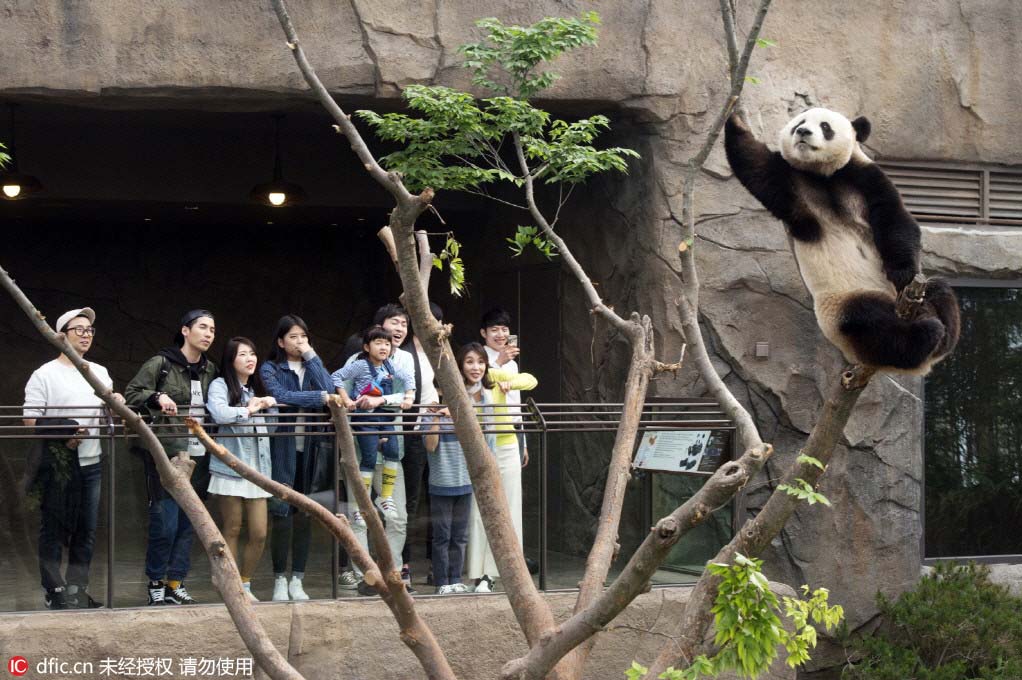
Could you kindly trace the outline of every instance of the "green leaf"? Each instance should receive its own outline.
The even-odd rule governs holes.
[[[755,76],[749,75],[745,76],[745,81],[752,84],[757,85],[761,82],[759,78]]]
[[[648,672],[649,669],[633,661],[630,668],[625,671],[624,675],[629,680],[641,680]]]
[[[800,454],[797,458],[797,462],[800,464],[807,464],[812,465],[820,469],[820,470],[824,470],[825,468],[824,464],[816,458],[804,454]]]
[[[762,47],[773,47],[777,46],[776,41],[770,39],[764,38],[757,38],[756,42],[757,46]]]

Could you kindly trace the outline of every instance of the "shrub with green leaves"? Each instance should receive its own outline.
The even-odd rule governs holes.
[[[879,594],[878,604],[884,623],[876,633],[855,643],[855,651],[863,656],[861,661],[845,669],[842,680],[1017,680],[1022,677],[1022,599],[1010,595],[1006,588],[989,582],[989,568],[983,565],[940,563],[932,574],[922,579],[915,589],[904,594],[893,602]]]
[[[713,608],[716,632],[714,642],[718,651],[711,657],[699,655],[686,670],[670,668],[659,676],[663,680],[695,680],[702,676],[713,677],[724,671],[733,671],[746,678],[755,678],[767,670],[778,654],[777,648],[782,645],[786,649],[788,666],[795,667],[809,660],[809,651],[817,645],[817,632],[813,624],[823,625],[828,632],[839,624],[844,615],[841,605],[829,606],[829,590],[822,588],[811,591],[808,585],[801,586],[805,599],[783,596],[781,605],[761,572],[762,560],[735,555],[734,565],[710,563],[708,570],[721,579]],[[635,662],[625,674],[630,680],[644,676],[648,670]],[[793,631],[786,630],[781,619],[782,614],[792,621]]]

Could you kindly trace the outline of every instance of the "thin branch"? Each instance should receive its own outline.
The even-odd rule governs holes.
[[[570,185],[566,195],[563,194],[563,186],[559,184],[559,198],[558,205],[553,218],[551,222],[550,221],[551,228],[555,227],[559,219],[559,217],[562,207],[566,204],[574,190],[576,184]]]
[[[633,340],[639,340],[637,326],[624,319],[604,303],[593,284],[564,241],[550,226],[536,204],[534,192],[533,177],[530,173],[523,149],[520,135],[516,132],[513,136],[515,149],[525,181],[526,200],[530,211],[536,223],[543,231],[547,239],[553,242],[557,247],[562,260],[572,274],[580,283],[589,301],[593,313],[600,314],[619,330]]]
[[[501,203],[520,210],[529,211],[529,206],[518,204],[502,199],[495,197],[483,190],[469,189],[467,188],[463,190],[466,193],[473,194],[496,202]]]
[[[741,95],[749,62],[771,1],[761,0],[742,53],[730,71],[731,86],[728,98],[715,118],[700,149],[687,165],[685,173],[682,202],[681,239],[679,250],[683,280],[682,295],[678,305],[684,334],[689,345],[698,371],[708,391],[738,427],[741,447],[750,448],[762,442],[753,418],[726,386],[712,364],[699,325],[699,295],[700,283],[695,261],[695,229],[694,196],[696,179],[718,138],[723,125]],[[726,39],[730,49],[735,33],[732,11],[726,0],[720,0]]]
[[[210,559],[212,581],[223,599],[240,636],[258,664],[273,680],[302,680],[302,676],[293,668],[274,646],[255,613],[254,607],[242,589],[240,573],[222,535],[189,482],[194,463],[185,457],[176,458],[172,464],[159,440],[141,417],[120,401],[114,398],[112,390],[103,384],[90,368],[89,363],[73,349],[63,333],[58,333],[49,327],[44,317],[4,269],[0,267],[0,284],[10,295],[42,336],[68,358],[93,389],[96,395],[139,436],[144,447],[148,449],[159,472],[161,483],[191,522]]]

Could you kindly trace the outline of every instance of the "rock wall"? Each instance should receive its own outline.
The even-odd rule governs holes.
[[[725,56],[715,1],[709,0],[656,0],[628,3],[604,1],[581,7],[552,0],[525,3],[435,0],[430,2],[294,0],[291,10],[307,51],[330,89],[348,97],[394,98],[402,85],[420,81],[467,86],[454,47],[475,38],[473,18],[493,15],[512,23],[594,8],[604,17],[600,46],[565,58],[555,67],[564,76],[549,93],[550,102],[568,110],[611,110],[643,157],[627,178],[600,179],[594,190],[609,202],[575,205],[564,218],[564,232],[616,308],[651,315],[661,357],[676,357],[682,342],[675,302],[680,288],[677,258],[683,170],[725,97]],[[874,121],[869,150],[877,157],[1022,164],[1017,131],[1022,128],[1020,62],[1022,18],[1014,1],[940,0],[922,5],[904,0],[865,0],[852,6],[840,0],[775,1],[761,33],[778,45],[757,50],[749,70],[760,82],[746,85],[745,101],[756,133],[770,141],[790,115],[817,103]],[[9,56],[0,80],[0,95],[118,106],[258,107],[283,98],[304,97],[304,89],[269,7],[238,0],[161,2],[22,0],[3,3],[0,42]],[[797,452],[814,422],[823,394],[841,366],[840,357],[818,332],[783,231],[736,182],[718,145],[699,179],[696,202],[699,237],[694,245],[702,279],[701,320],[718,365],[778,452],[761,482],[769,481]],[[896,592],[918,578],[922,465],[920,382],[881,376],[864,393],[822,488],[835,508],[805,507],[768,551],[771,574],[780,581],[827,586],[846,609],[853,630],[873,619],[875,591]],[[564,399],[619,398],[626,355],[622,341],[592,322],[572,281],[563,281]],[[974,277],[1018,278],[1022,264],[1022,229],[924,229],[924,266],[931,272]],[[568,481],[578,545],[586,544],[600,475]],[[702,389],[688,368],[677,380],[659,379],[651,388],[654,395],[696,396]],[[583,469],[598,470],[600,452],[569,452]],[[770,357],[758,360],[751,355],[756,341],[770,342]],[[757,484],[749,507],[762,503],[769,486]],[[751,3],[741,3],[740,24],[748,26]]]

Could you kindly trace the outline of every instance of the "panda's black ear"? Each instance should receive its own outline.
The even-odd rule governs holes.
[[[852,126],[856,133],[856,138],[858,142],[863,143],[868,139],[871,131],[871,123],[866,117],[861,116],[852,121]]]

